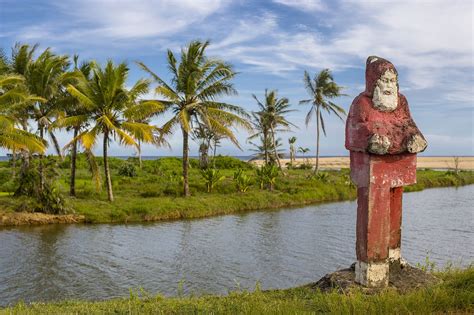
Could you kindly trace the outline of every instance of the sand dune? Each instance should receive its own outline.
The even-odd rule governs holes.
[[[446,156],[444,157],[417,157],[417,168],[446,169],[455,169],[455,158],[451,156]],[[349,168],[349,157],[321,157],[319,162],[322,169],[332,169]],[[458,157],[458,168],[464,170],[474,170],[474,157],[473,156],[469,157]],[[315,163],[315,158],[309,158],[305,159],[301,158],[297,158],[295,162],[296,165],[299,165],[305,162],[314,165]],[[251,162],[257,165],[262,165],[264,160],[256,160]],[[288,159],[282,159],[281,161],[282,165],[285,165],[291,161]]]

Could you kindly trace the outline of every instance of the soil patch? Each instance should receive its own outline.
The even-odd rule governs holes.
[[[394,289],[402,294],[412,290],[433,285],[442,281],[433,275],[422,270],[414,267],[407,264],[401,265],[398,263],[394,263],[390,265],[389,284],[388,288]],[[326,292],[336,290],[342,293],[346,292],[353,288],[358,288],[368,294],[375,294],[385,289],[386,288],[367,288],[362,286],[355,282],[355,262],[350,268],[339,270],[333,273],[326,275],[317,282],[306,285],[308,287]]]
[[[18,213],[0,213],[0,226],[8,226],[31,225],[53,224],[74,223],[81,223],[85,221],[85,216],[81,215],[72,214],[66,215],[56,215],[40,213],[29,213],[22,212]]]

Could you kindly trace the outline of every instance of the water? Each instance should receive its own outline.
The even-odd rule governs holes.
[[[15,303],[21,299],[28,301],[39,301],[69,299],[81,299],[96,300],[127,296],[130,289],[142,288],[151,293],[176,295],[181,281],[184,293],[212,293],[223,294],[239,288],[253,289],[258,280],[264,289],[292,287],[315,281],[327,273],[350,265],[355,260],[355,202],[342,202],[300,208],[216,217],[207,219],[147,224],[121,225],[59,225],[0,229],[0,305]],[[404,205],[402,253],[410,263],[424,262],[426,255],[440,267],[450,261],[463,265],[471,263],[474,257],[474,234],[473,223],[474,185],[458,188],[432,189],[404,195]]]

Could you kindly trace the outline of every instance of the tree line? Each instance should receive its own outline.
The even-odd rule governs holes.
[[[126,87],[130,68],[125,62],[118,63],[108,60],[104,65],[92,60],[79,61],[79,57],[55,54],[49,47],[40,53],[38,45],[16,44],[12,49],[11,57],[0,52],[0,147],[12,151],[13,173],[19,164],[19,183],[16,194],[43,194],[48,188],[44,157],[46,149],[50,144],[62,160],[64,152],[70,151],[70,195],[75,196],[76,159],[79,149],[83,150],[89,161],[91,173],[99,186],[102,182],[92,148],[102,144],[104,180],[109,202],[114,200],[113,190],[108,159],[108,148],[112,141],[136,148],[141,166],[141,147],[144,142],[159,147],[169,145],[167,140],[177,130],[181,131],[182,141],[182,171],[184,196],[189,196],[189,141],[198,141],[201,167],[209,168],[209,153],[211,149],[214,156],[221,141],[225,138],[240,148],[235,132],[239,127],[250,134],[248,140],[254,147],[255,157],[263,159],[266,166],[283,170],[281,163],[281,139],[277,137],[277,133],[290,131],[295,125],[287,119],[287,115],[296,110],[291,107],[288,98],[278,96],[276,90],[266,90],[262,100],[253,95],[258,107],[258,111],[250,112],[239,106],[223,102],[221,97],[238,94],[232,81],[237,74],[230,63],[205,55],[210,41],[192,41],[177,55],[168,49],[165,61],[171,78],[168,82],[142,62],[136,63],[150,78],[137,80],[130,89]],[[311,105],[305,121],[307,126],[314,115],[316,119],[316,157],[315,172],[319,171],[319,145],[320,133],[326,134],[323,112],[332,113],[343,120],[344,109],[334,103],[334,99],[342,95],[340,86],[336,84],[329,69],[325,69],[311,77],[305,70],[304,84],[311,98],[298,102],[303,105]],[[60,129],[70,131],[73,137],[62,149],[54,133]],[[152,124],[151,119],[160,115],[166,115],[168,121],[159,126]],[[290,160],[294,164],[296,138],[292,136],[289,140],[291,149]],[[149,99],[145,97],[152,89],[160,99]],[[299,152],[306,153],[308,149],[300,147]],[[275,170],[267,169],[272,175]]]

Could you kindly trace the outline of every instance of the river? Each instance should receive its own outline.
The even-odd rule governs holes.
[[[59,225],[0,228],[0,305],[4,306],[23,300],[27,302],[72,299],[100,300],[128,296],[130,289],[142,288],[152,294],[160,293],[165,295],[214,293],[223,294],[239,289],[253,289],[258,281],[263,289],[292,287],[315,281],[328,272],[347,267],[355,260],[355,202],[340,202],[274,211],[265,211],[193,220],[143,224]],[[457,188],[432,189],[404,195],[402,254],[412,264],[423,263],[427,256],[441,268],[449,262],[464,266],[474,261],[474,185]]]

